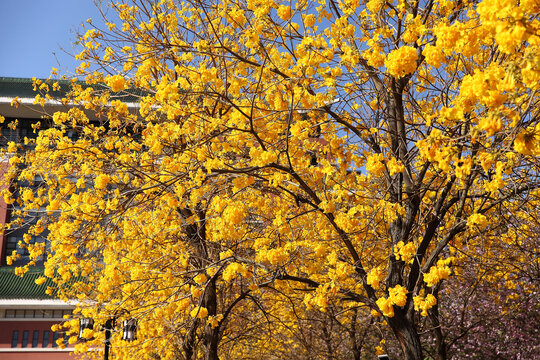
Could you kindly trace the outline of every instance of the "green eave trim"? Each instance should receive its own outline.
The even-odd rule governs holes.
[[[17,97],[22,98],[34,98],[38,93],[33,90],[33,80],[29,78],[0,77],[0,97],[4,97],[13,98]],[[138,89],[128,89],[118,93],[112,93],[111,98],[120,99],[126,102],[139,102],[140,97],[147,95],[147,93]],[[62,98],[71,90],[72,82],[69,80],[60,80],[50,79],[50,86],[55,82],[59,83],[60,89],[57,91],[51,91],[49,94],[55,98]],[[82,81],[76,81],[77,84],[81,85],[85,88],[90,87]],[[91,86],[98,90],[102,85],[96,84]]]
[[[33,80],[29,78],[20,78],[4,77],[0,77],[0,97],[4,97],[13,98],[17,97],[22,98],[34,98],[38,93],[33,90]],[[70,84],[69,81],[62,80],[64,81],[59,81],[60,87],[60,91],[51,92],[51,95],[56,96],[61,96],[69,91]]]
[[[37,285],[34,281],[44,275],[44,268],[38,267],[30,268],[28,272],[21,277],[15,274],[15,267],[0,267],[0,299],[51,299],[54,297],[46,294],[47,286],[55,286],[51,279],[47,278],[46,282],[41,285]]]

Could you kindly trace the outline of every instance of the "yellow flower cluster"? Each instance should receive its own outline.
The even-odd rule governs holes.
[[[386,1],[384,0],[369,0],[366,4],[366,8],[372,13],[377,13],[383,8],[386,3]]]
[[[387,55],[385,62],[386,69],[389,74],[396,78],[400,78],[412,73],[416,70],[418,57],[417,51],[414,47],[408,46],[403,46],[395,50],[394,50]]]
[[[313,27],[316,21],[316,17],[312,14],[308,14],[303,17],[304,26],[307,27]]]
[[[105,79],[106,83],[111,89],[113,92],[117,92],[125,89],[126,85],[124,77],[120,75],[112,75],[114,76],[109,76]]]
[[[485,0],[480,3],[477,10],[484,25],[492,27],[495,31],[495,39],[500,49],[505,53],[510,54],[516,51],[522,42],[527,40],[535,33],[527,29],[524,21],[527,13],[533,13],[538,12],[538,5],[531,1],[525,1],[517,2],[509,0]]]
[[[308,309],[315,307],[322,312],[326,312],[329,304],[329,297],[336,295],[339,288],[329,283],[319,286],[316,290],[314,295],[310,294],[306,294],[304,298],[304,303]]]
[[[391,156],[390,160],[387,161],[386,165],[388,168],[389,172],[391,176],[404,171],[405,167],[401,161]]]
[[[94,185],[96,189],[104,189],[110,181],[110,176],[106,174],[100,174],[95,178],[94,183]]]
[[[280,5],[277,10],[278,15],[282,20],[286,21],[291,19],[292,15],[292,10],[290,6],[284,5]]]
[[[396,285],[395,287],[388,289],[389,294],[388,298],[383,297],[378,299],[376,302],[377,305],[383,314],[385,316],[390,317],[394,317],[394,312],[393,305],[397,305],[397,306],[401,307],[405,306],[407,299],[407,292],[406,288],[405,288],[400,285]]]
[[[537,156],[540,155],[540,123],[534,127],[530,127],[523,131],[519,133],[516,137],[514,141],[514,148],[516,152],[526,155],[533,155]]]
[[[368,273],[367,277],[366,282],[375,289],[379,289],[380,287],[380,282],[381,282],[383,278],[383,274],[381,269],[379,268],[374,268]]]
[[[223,318],[224,317],[223,314],[219,314],[214,316],[209,316],[207,320],[207,324],[213,329],[217,327],[219,324],[219,323]]]
[[[495,134],[501,130],[503,126],[502,120],[500,116],[495,116],[491,115],[483,118],[479,121],[479,128],[485,131],[486,131],[487,136],[491,136]]]
[[[433,129],[432,131],[426,139],[419,140],[416,144],[420,152],[421,156],[427,160],[431,161],[439,167],[442,171],[449,172],[451,169],[451,163],[454,158],[454,149],[448,143],[448,138],[438,129]]]
[[[506,181],[504,180],[503,173],[505,169],[505,163],[501,161],[497,161],[495,168],[495,173],[491,180],[484,185],[484,189],[489,193],[495,193],[506,185]],[[480,226],[482,228],[488,225],[487,223]]]
[[[223,212],[223,219],[226,223],[235,225],[239,224],[243,221],[247,214],[246,213],[244,205],[240,203],[232,203],[231,205],[226,208]]]
[[[397,260],[401,260],[400,259],[406,263],[412,263],[412,261],[416,253],[416,247],[414,243],[413,242],[409,242],[405,245],[403,241],[400,241],[395,245],[394,252]]]
[[[472,165],[473,167],[473,163],[472,158],[468,157],[464,159],[460,159],[460,160],[455,162],[455,174],[458,179],[464,179],[471,173]]]
[[[200,285],[205,283],[207,279],[207,276],[204,274],[203,273],[196,275],[193,279],[195,282],[196,283]]]
[[[270,264],[275,265],[282,263],[287,260],[289,256],[287,251],[285,249],[281,248],[275,248],[277,249],[261,250],[257,255],[261,260],[264,259],[270,262]]]
[[[378,177],[378,176],[382,176],[385,170],[384,159],[384,155],[381,153],[374,153],[370,155],[369,156],[366,163],[366,170],[372,175]]]
[[[379,43],[374,39],[369,39],[367,42],[369,49],[363,52],[363,56],[367,60],[369,65],[375,67],[379,67],[383,66],[386,58],[385,52]]]
[[[406,288],[405,288],[400,285],[396,285],[395,287],[391,288],[388,289],[389,293],[389,299],[391,299],[392,303],[400,307],[401,307],[405,306],[407,298],[407,292]]]
[[[244,264],[234,262],[230,264],[229,264],[225,270],[223,272],[222,277],[224,281],[229,282],[234,278],[236,274],[239,274],[248,279],[251,275],[250,271],[247,268]]]
[[[422,51],[422,53],[425,57],[425,61],[430,65],[436,68],[439,68],[446,60],[446,58],[444,52],[438,47],[434,46],[430,44],[427,44]]]
[[[204,307],[194,307],[190,313],[191,317],[196,318],[202,319],[207,317],[208,315],[208,310]]]
[[[479,101],[484,104],[493,108],[496,108],[504,104],[507,99],[507,92],[513,90],[514,84],[510,79],[504,68],[496,64],[492,64],[483,71],[478,70],[472,75],[468,75],[463,78],[460,90],[459,102],[465,110]]]
[[[414,307],[416,311],[421,311],[421,315],[423,316],[427,316],[428,315],[427,311],[437,304],[437,299],[431,294],[429,294],[425,297],[424,297],[420,295],[414,297],[413,299],[414,303]]]
[[[407,25],[406,30],[403,34],[403,41],[407,43],[412,43],[416,42],[425,30],[425,26],[423,25],[421,16],[417,16],[413,18],[413,14],[408,14],[406,20]]]
[[[482,214],[477,213],[473,213],[475,214],[470,215],[467,220],[467,226],[472,227],[476,226],[480,228],[481,229],[485,228],[488,224],[488,221],[486,216]]]
[[[455,259],[453,257],[449,257],[449,258],[438,260],[437,264],[431,267],[428,273],[424,274],[424,281],[428,287],[431,287],[443,280],[448,278],[451,274],[451,270],[449,266]]]

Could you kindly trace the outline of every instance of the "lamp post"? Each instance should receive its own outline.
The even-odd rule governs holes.
[[[110,351],[111,343],[111,333],[114,329],[116,325],[116,321],[118,317],[124,313],[130,313],[126,310],[123,309],[115,312],[113,316],[106,321],[104,326],[105,334],[104,359],[108,360]],[[122,321],[122,340],[130,342],[136,340],[137,320],[132,318]],[[85,329],[93,329],[94,324],[94,320],[91,318],[80,318],[79,321],[80,327],[79,338],[83,338],[83,333]]]
[[[115,317],[108,319],[105,323],[105,337],[104,356],[104,360],[109,360],[110,342],[111,332],[115,325],[116,319],[116,317]]]

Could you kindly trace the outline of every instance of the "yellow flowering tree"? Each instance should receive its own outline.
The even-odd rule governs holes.
[[[113,351],[125,358],[251,358],[262,352],[269,358],[291,353],[290,342],[284,334],[305,334],[311,310],[320,318],[330,311],[326,324],[338,324],[354,335],[344,342],[357,359],[361,357],[358,335],[368,323],[392,330],[404,359],[422,359],[426,348],[419,335],[420,328],[442,339],[438,303],[442,295],[450,304],[453,296],[442,291],[444,282],[468,269],[477,255],[496,260],[499,250],[509,253],[527,231],[514,231],[506,219],[516,212],[534,208],[538,196],[540,141],[538,95],[540,80],[540,8],[537,1],[379,1],[220,1],[137,0],[103,2],[106,28],[92,28],[80,36],[77,75],[85,84],[73,81],[71,92],[61,99],[67,110],[51,114],[36,140],[29,140],[29,149],[11,157],[11,180],[44,179],[41,189],[26,188],[18,200],[26,210],[45,208],[48,215],[30,230],[35,234],[48,230],[52,250],[46,264],[46,275],[56,280],[62,297],[81,299],[81,315],[104,321],[115,314],[137,318],[139,339],[129,345],[113,337]],[[96,331],[76,347],[82,352],[103,341],[103,334]],[[492,273],[490,281],[513,272],[510,266]],[[43,93],[35,101],[45,102],[47,86],[36,81]],[[507,247],[497,246],[504,236],[512,239]],[[391,349],[382,338],[378,352]],[[322,340],[333,345],[332,333]],[[42,249],[33,247],[31,253],[37,257]],[[431,326],[422,318],[431,315]]]

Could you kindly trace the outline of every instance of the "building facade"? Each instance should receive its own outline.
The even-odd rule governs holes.
[[[71,316],[74,305],[53,298],[46,294],[47,287],[53,285],[49,280],[40,286],[34,281],[43,275],[43,266],[32,267],[28,273],[21,277],[15,274],[16,265],[23,265],[28,259],[28,253],[18,244],[25,232],[25,228],[31,224],[32,219],[28,219],[21,228],[14,230],[4,230],[0,237],[0,360],[21,359],[75,359],[71,353],[74,348],[65,342],[63,333],[52,331],[50,326],[60,323]],[[41,121],[42,107],[34,104],[33,83],[31,79],[9,78],[0,78],[0,115],[6,119],[1,126],[0,146],[4,147],[10,141],[19,142],[26,138],[36,137],[31,124]],[[0,222],[2,227],[11,220],[14,208],[8,206],[0,196]],[[0,179],[8,169],[9,154],[5,154],[0,161]],[[14,251],[20,255],[20,260],[10,266],[5,259]],[[61,105],[48,101],[45,106],[49,113],[61,109]],[[17,128],[11,128],[7,125],[14,121],[18,122]],[[18,98],[19,107],[12,106],[13,98]],[[46,238],[34,238],[30,241],[46,241]]]

